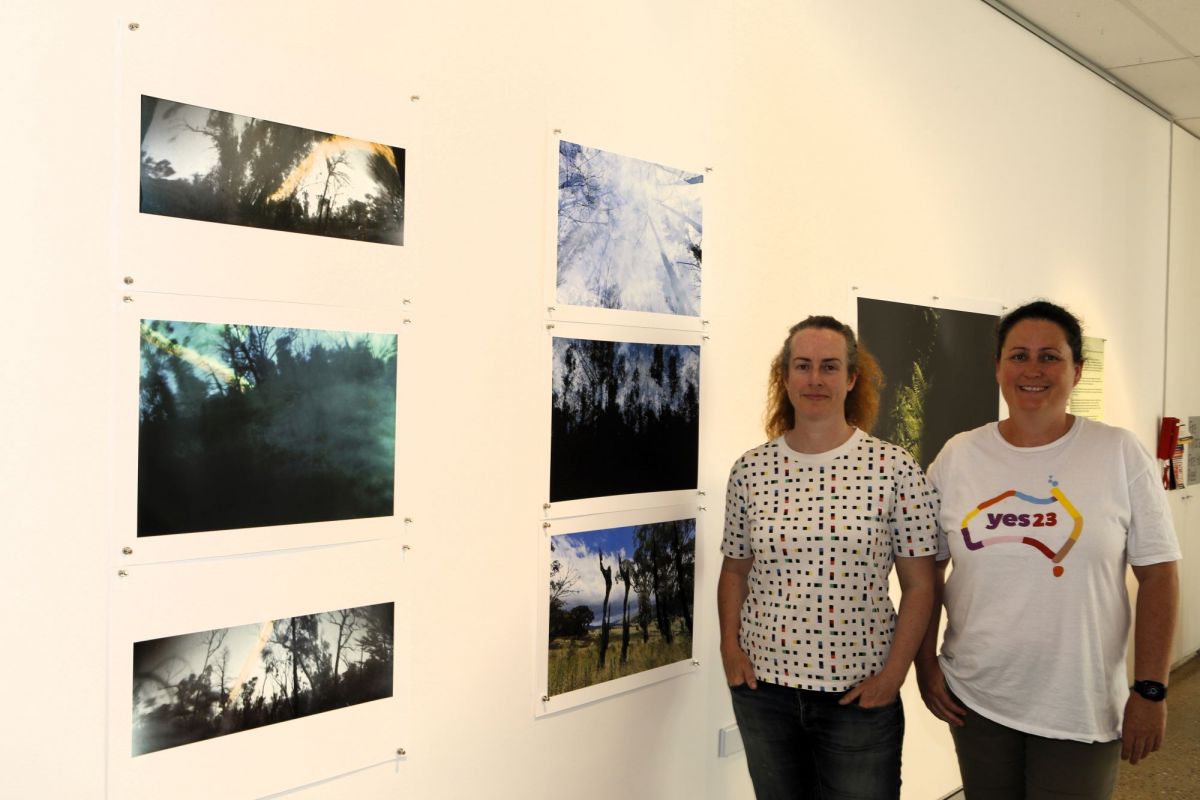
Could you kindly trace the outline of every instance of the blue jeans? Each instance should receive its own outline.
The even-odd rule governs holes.
[[[743,686],[731,687],[732,704],[747,755],[747,762],[757,800],[886,800],[899,798],[901,751],[904,729],[903,709],[899,701],[889,706],[864,710],[857,705],[839,706],[840,692],[820,692],[789,688],[760,681],[756,690]]]

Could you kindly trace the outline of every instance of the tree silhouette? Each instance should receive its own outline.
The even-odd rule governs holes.
[[[602,609],[601,632],[598,657],[600,668],[605,665],[607,648],[609,644],[610,628],[609,601],[612,585],[612,566],[605,567],[603,563],[603,556],[602,551],[598,551],[599,567],[605,583],[605,594]]]

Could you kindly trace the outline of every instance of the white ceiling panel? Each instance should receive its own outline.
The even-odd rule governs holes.
[[[1133,8],[1140,12],[1171,39],[1187,50],[1190,55],[1200,56],[1200,2],[1196,0],[1124,0]]]
[[[1138,12],[1120,0],[1002,0],[1004,5],[1101,67],[1106,68],[1174,59],[1191,54],[1161,34],[1156,25],[1148,24]]]
[[[1189,58],[1163,62],[1148,63],[1113,69],[1112,74],[1118,79],[1149,98],[1166,110],[1175,119],[1200,116],[1200,59]]]

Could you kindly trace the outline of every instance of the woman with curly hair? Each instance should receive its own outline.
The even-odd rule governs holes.
[[[933,604],[936,499],[919,466],[904,449],[869,436],[878,408],[881,377],[874,359],[859,345],[852,329],[830,316],[811,316],[791,328],[771,366],[765,428],[770,441],[745,453],[734,465],[729,479],[718,598],[722,659],[758,800],[781,798],[898,798],[904,720],[898,692],[922,639]],[[889,596],[889,576],[894,564],[903,595],[897,613]]]

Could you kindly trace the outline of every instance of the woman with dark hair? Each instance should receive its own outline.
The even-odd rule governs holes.
[[[940,560],[936,588],[939,599],[916,665],[922,696],[932,713],[951,725],[966,795],[971,800],[1018,800],[1022,798],[1078,798],[1100,800],[1111,797],[1121,757],[1135,764],[1161,746],[1165,728],[1165,695],[1178,592],[1175,562],[1180,556],[1165,498],[1153,461],[1129,431],[1069,415],[1066,404],[1083,365],[1081,325],[1069,311],[1043,300],[1016,308],[998,323],[995,373],[1010,416],[950,439],[929,470],[942,499],[939,524],[955,567],[941,591],[946,562]],[[1126,685],[1125,651],[1130,617],[1125,577],[1127,563],[1138,581],[1133,692]],[[934,653],[942,601],[949,618],[940,658]]]
[[[901,746],[905,722],[897,693],[919,646],[932,608],[936,502],[920,468],[904,450],[868,435],[878,408],[879,371],[872,357],[859,346],[852,329],[829,316],[813,316],[792,327],[770,369],[766,428],[770,441],[744,454],[734,465],[729,479],[718,603],[723,664],[758,800],[899,798]],[[903,595],[898,614],[889,597],[889,576],[894,562]]]

